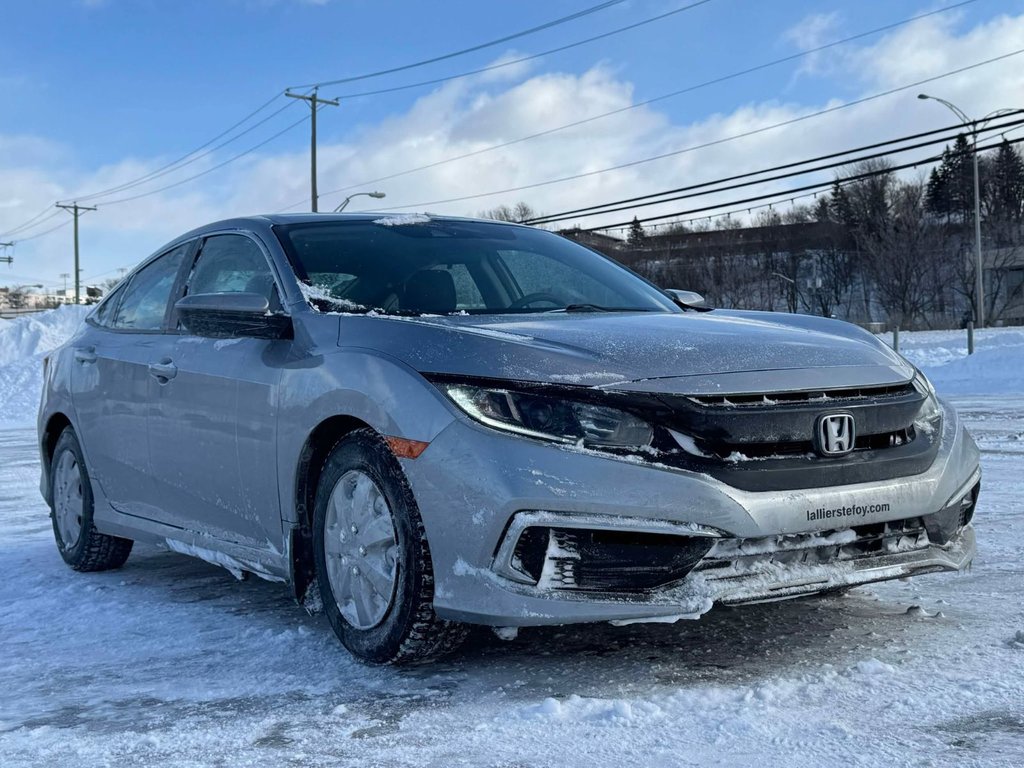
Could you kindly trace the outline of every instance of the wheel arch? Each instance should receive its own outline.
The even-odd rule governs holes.
[[[49,416],[40,436],[41,461],[43,476],[42,490],[44,498],[48,505],[52,505],[50,476],[53,454],[60,436],[66,428],[73,427],[71,420],[65,413],[58,411]]]
[[[290,553],[291,583],[296,600],[303,601],[309,586],[315,582],[312,528],[317,488],[327,459],[334,447],[347,435],[356,430],[373,428],[364,421],[351,415],[335,415],[322,420],[309,434],[298,456],[293,494],[293,499],[297,522],[291,529]]]

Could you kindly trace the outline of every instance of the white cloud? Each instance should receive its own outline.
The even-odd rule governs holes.
[[[807,16],[783,33],[783,39],[793,45],[800,51],[810,51],[840,37],[841,25],[841,16],[838,11],[829,13],[816,13]],[[827,69],[827,52],[814,52],[802,59],[791,84],[805,74],[823,74]]]
[[[831,106],[832,102],[806,102],[780,85],[778,93],[690,123],[674,122],[654,107],[643,107],[541,138],[379,183],[372,180],[633,104],[633,85],[600,64],[580,75],[548,72],[511,82],[480,78],[451,82],[416,100],[406,110],[383,121],[358,127],[340,142],[320,144],[320,187],[322,192],[363,182],[388,193],[385,201],[356,200],[351,207],[391,207],[525,185],[547,179],[583,173],[757,129]],[[915,89],[781,129],[617,171],[521,192],[429,207],[433,211],[468,215],[498,204],[525,200],[538,210],[551,212],[691,184],[944,125],[948,120],[935,104],[916,101]],[[294,151],[257,153],[188,185],[122,205],[104,207],[82,220],[83,263],[86,277],[135,263],[179,232],[217,218],[277,210],[308,197],[308,154],[300,143]],[[828,70],[846,94],[851,83],[867,95],[1023,47],[1024,14],[1016,17],[1001,16],[961,33],[955,21],[928,19],[900,29],[871,44],[834,53]],[[3,150],[33,139],[0,137],[0,233],[28,218],[53,201],[82,190],[108,188],[159,167],[167,158],[127,159],[113,166],[67,175],[74,162],[47,163],[46,152],[71,153],[70,149],[39,143],[34,150]],[[921,87],[976,114],[1019,104],[1024,88],[1024,55]],[[68,267],[71,234],[70,228],[18,247],[14,271],[46,277],[53,283]],[[643,210],[648,216],[756,194],[756,187],[717,198],[701,198]],[[232,147],[152,184],[160,186],[213,165],[239,149]],[[350,191],[323,198],[323,210],[336,204]],[[815,34],[811,24],[802,32],[805,42]]]
[[[819,46],[834,38],[840,27],[841,15],[837,12],[829,13],[815,13],[807,16],[784,33],[785,38],[801,50],[808,50]]]

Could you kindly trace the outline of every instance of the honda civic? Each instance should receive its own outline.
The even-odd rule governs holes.
[[[710,309],[697,293],[659,288],[612,260],[561,235],[515,224],[425,215],[307,214],[240,218],[203,226],[176,239],[139,265],[95,307],[71,340],[48,356],[38,424],[42,482],[60,555],[76,571],[119,568],[136,540],[200,558],[234,572],[285,583],[310,611],[322,610],[345,647],[359,659],[382,664],[432,659],[456,647],[471,624],[500,628],[592,622],[668,621],[698,617],[714,606],[777,600],[968,566],[976,550],[971,522],[980,487],[979,452],[958,416],[916,368],[865,330],[840,321],[803,315]]]

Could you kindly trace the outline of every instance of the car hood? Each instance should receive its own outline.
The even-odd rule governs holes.
[[[852,324],[812,316],[716,310],[712,312],[660,313],[553,313],[491,316],[473,315],[431,317],[343,316],[339,325],[339,345],[347,347],[373,348],[397,358],[421,372],[585,386],[608,389],[688,394],[758,392],[879,385],[902,383],[913,377],[913,367],[872,335]]]

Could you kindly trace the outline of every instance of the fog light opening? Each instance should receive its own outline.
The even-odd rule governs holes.
[[[646,592],[684,579],[710,550],[714,542],[714,538],[634,531],[560,528],[545,526],[532,526],[523,530],[515,546],[512,559],[512,567],[530,578],[534,586],[541,589],[607,592]]]

